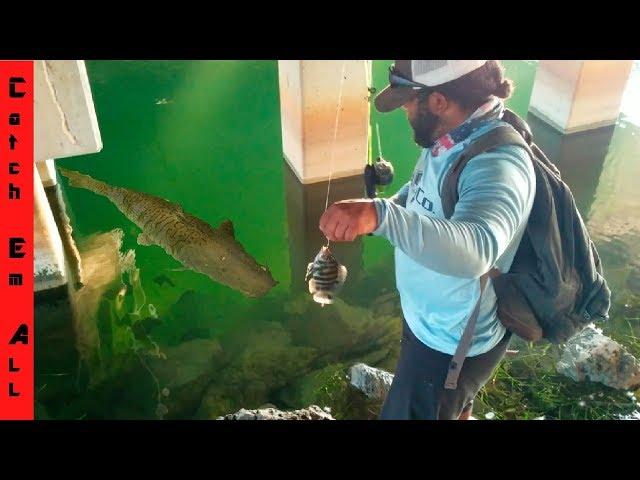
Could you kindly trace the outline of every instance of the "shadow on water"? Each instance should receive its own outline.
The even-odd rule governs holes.
[[[596,195],[596,191],[615,127],[614,125],[608,126],[585,132],[563,135],[553,128],[542,121],[532,114],[528,114],[527,119],[532,131],[536,143],[559,168],[566,183],[570,186],[575,198],[577,206],[581,212],[589,212]]]

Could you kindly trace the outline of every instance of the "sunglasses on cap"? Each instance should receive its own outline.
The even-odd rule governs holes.
[[[411,80],[405,78],[398,74],[396,70],[394,65],[389,67],[389,75],[388,80],[391,87],[410,87],[415,90],[429,90],[432,88],[423,84],[415,82]]]

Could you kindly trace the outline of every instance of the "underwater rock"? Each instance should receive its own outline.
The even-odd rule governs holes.
[[[294,299],[286,308],[291,312],[285,321],[296,343],[310,346],[318,350],[319,355],[313,366],[319,368],[331,363],[357,361],[361,357],[371,352],[383,350],[390,351],[399,346],[401,330],[401,321],[400,317],[375,316],[370,309],[347,304],[343,299],[337,297],[332,305],[321,308],[310,299]]]
[[[198,414],[198,418],[215,418],[225,412],[232,411],[245,406],[258,406],[268,402],[271,393],[283,387],[294,378],[304,375],[310,370],[310,365],[316,354],[315,349],[293,344],[290,334],[279,323],[254,321],[230,333],[221,339],[226,361],[225,367],[217,371],[214,382],[210,384],[203,398]]]
[[[396,290],[382,295],[378,297],[372,302],[371,309],[375,316],[400,316],[402,312],[399,294]]]
[[[588,326],[568,342],[560,360],[556,366],[558,371],[576,381],[589,380],[593,382],[599,382],[616,389],[632,389],[640,385],[640,362],[619,343],[604,335],[597,329],[592,326]]]
[[[385,371],[371,367],[363,363],[359,363],[351,367],[350,372],[350,381],[352,386],[363,393],[370,399],[384,400],[391,386],[394,375]]]
[[[149,360],[149,366],[163,388],[173,389],[191,382],[203,375],[213,371],[219,362],[215,362],[222,357],[222,349],[218,340],[202,339],[195,339],[181,344],[175,347],[168,347],[163,349],[166,359],[159,358]]]
[[[153,336],[159,343],[172,346],[180,344],[186,341],[198,338],[210,338],[216,334],[216,330],[222,322],[222,314],[218,299],[214,296],[191,290],[185,290],[173,304],[166,307],[160,317],[161,323],[153,329]],[[162,294],[163,297],[168,294]]]
[[[331,364],[324,367],[297,378],[288,383],[278,394],[279,401],[287,407],[294,408],[317,403],[326,404],[330,403],[334,405],[341,402],[348,388],[348,382],[346,378],[346,366],[343,364]]]
[[[242,409],[235,413],[229,415],[218,417],[217,420],[336,420],[327,412],[314,404],[305,409],[290,411],[283,411],[272,408],[250,410]]]

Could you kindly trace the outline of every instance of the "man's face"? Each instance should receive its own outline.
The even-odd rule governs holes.
[[[414,139],[417,144],[424,148],[430,148],[435,140],[434,134],[439,124],[439,117],[429,111],[426,101],[421,106],[417,97],[414,98],[401,107],[406,111],[408,120],[414,131]]]

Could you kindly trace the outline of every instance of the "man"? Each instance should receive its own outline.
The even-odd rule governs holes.
[[[501,119],[504,108],[503,100],[510,96],[513,84],[503,77],[503,69],[498,61],[454,60],[397,60],[390,70],[389,85],[376,97],[375,106],[381,113],[403,108],[413,129],[416,143],[423,147],[411,179],[392,199],[348,200],[333,204],[320,218],[320,229],[330,241],[352,241],[359,235],[371,233],[387,238],[395,248],[396,278],[404,316],[402,347],[393,383],[382,410],[381,419],[468,419],[471,414],[473,399],[490,377],[506,351],[510,336],[496,316],[496,296],[489,278],[481,295],[480,278],[493,268],[508,272],[527,223],[535,192],[535,174],[526,150],[518,146],[500,146],[474,157],[463,170],[458,183],[459,198],[452,216],[447,220],[443,214],[440,193],[443,179],[459,153],[474,140],[491,129],[505,124]],[[479,301],[479,308],[470,348],[460,370],[456,388],[444,388],[448,372],[468,320]]]

